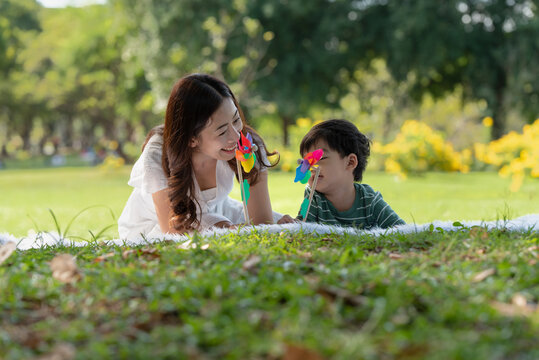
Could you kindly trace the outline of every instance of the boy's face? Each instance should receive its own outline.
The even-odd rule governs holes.
[[[337,192],[343,188],[348,183],[354,183],[353,171],[357,165],[357,161],[351,165],[350,160],[350,156],[356,156],[354,155],[350,155],[343,157],[337,152],[331,149],[325,140],[319,140],[312,147],[308,149],[308,153],[321,148],[324,152],[322,157],[317,164],[320,168],[320,173],[315,190],[326,195]],[[311,188],[312,188],[316,171],[314,167],[308,183]]]

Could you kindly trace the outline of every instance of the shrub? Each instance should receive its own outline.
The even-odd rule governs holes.
[[[387,172],[394,173],[404,178],[409,174],[420,174],[429,171],[455,171],[468,172],[471,159],[471,152],[467,149],[461,152],[454,150],[452,144],[446,141],[441,133],[432,129],[427,125],[415,120],[406,120],[402,126],[399,133],[393,142],[383,145],[379,143],[374,143],[372,148],[373,152],[382,154],[384,163],[384,167]]]
[[[475,155],[478,160],[486,164],[492,165],[497,169],[500,176],[505,177],[512,176],[512,182],[510,187],[511,191],[517,191],[521,186],[525,176],[530,176],[534,178],[539,178],[539,118],[533,124],[524,126],[521,134],[513,131],[499,139],[486,144],[474,144]]]

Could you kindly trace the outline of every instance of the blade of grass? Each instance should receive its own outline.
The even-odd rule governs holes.
[[[52,209],[48,208],[48,210],[52,217],[54,221],[57,232],[60,237],[60,239],[63,239],[63,235],[62,235],[59,223]]]
[[[76,219],[85,212],[89,210],[94,208],[103,207],[109,209],[114,220],[116,220],[112,211],[109,206],[103,205],[93,205],[85,208],[78,212],[68,223],[64,231],[63,237],[66,237],[71,226]]]
[[[104,232],[113,227],[117,225],[114,223],[115,224],[111,224],[107,226],[106,226],[99,231],[95,236],[95,241],[96,241],[101,238]]]

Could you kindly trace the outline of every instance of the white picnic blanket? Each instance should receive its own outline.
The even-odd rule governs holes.
[[[311,223],[301,223],[278,225],[262,225],[242,227],[238,229],[209,229],[200,234],[201,238],[216,236],[220,236],[231,233],[244,234],[255,231],[266,233],[278,233],[283,232],[325,235],[323,234],[343,234],[362,235],[367,234],[378,236],[385,234],[400,233],[405,234],[424,231],[430,228],[436,229],[440,228],[446,231],[456,231],[464,227],[481,226],[490,229],[506,229],[510,231],[539,231],[539,214],[530,214],[511,220],[483,221],[460,221],[456,224],[452,221],[435,221],[423,224],[407,224],[388,229],[380,229],[362,230],[349,227],[344,227]],[[62,238],[56,232],[43,232],[19,238],[7,233],[0,233],[0,245],[9,242],[15,242],[18,250],[24,250],[32,248],[40,248],[46,246],[64,245],[69,246],[86,246],[87,242]],[[164,234],[160,237],[150,238],[142,238],[130,240],[113,239],[99,241],[104,245],[117,245],[132,246],[168,240],[183,242],[190,240],[191,236],[183,235]]]

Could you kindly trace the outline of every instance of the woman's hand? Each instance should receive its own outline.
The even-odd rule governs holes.
[[[297,223],[301,222],[300,221],[296,219],[295,219],[290,216],[286,214],[280,218],[277,222],[277,224]]]
[[[258,183],[250,187],[250,192],[251,196],[247,205],[248,210],[252,225],[265,224],[273,224],[273,217],[268,187],[268,176],[267,171],[260,171]]]

